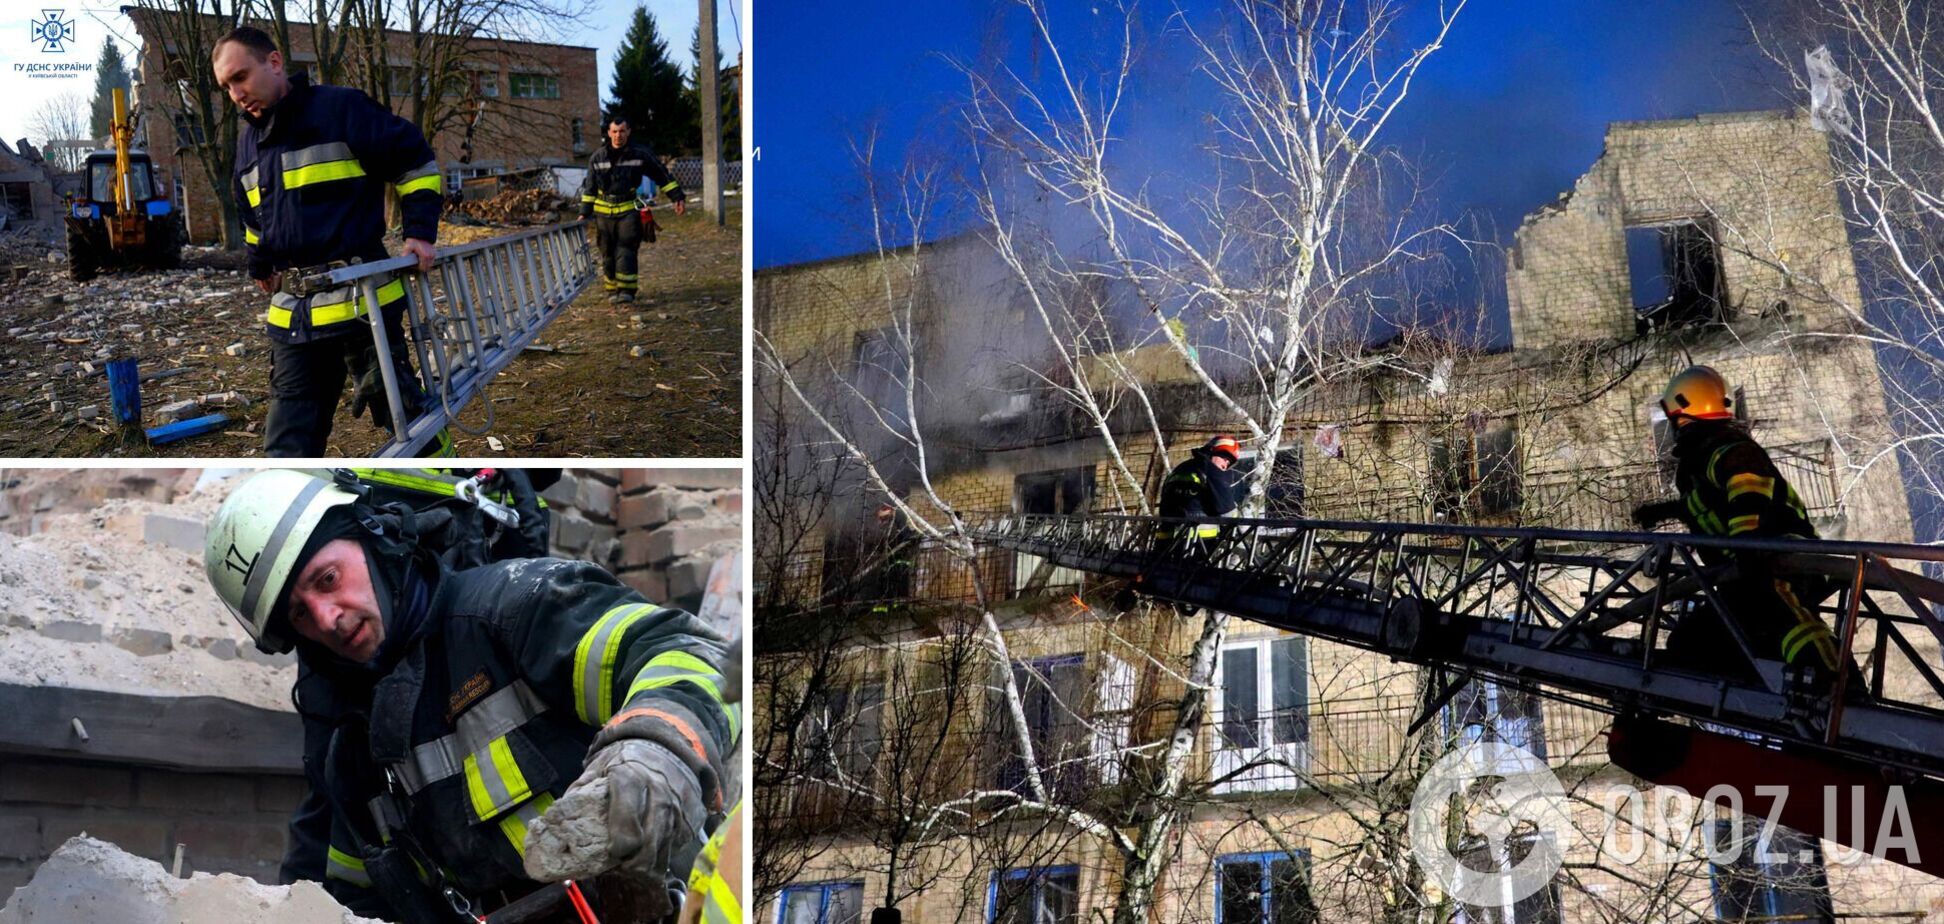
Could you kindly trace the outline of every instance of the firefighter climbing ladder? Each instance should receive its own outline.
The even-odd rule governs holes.
[[[1944,560],[1944,547],[1406,524],[1246,519],[1219,520],[1221,535],[1187,551],[1155,534],[1192,521],[1120,516],[1009,515],[971,525],[974,541],[1033,555],[1092,574],[1132,580],[1143,593],[1431,666],[1485,675],[1599,711],[1679,716],[1858,762],[1936,778],[1944,773],[1944,683],[1936,666],[1944,630],[1933,608],[1944,599],[1944,584],[1905,570]],[[1723,667],[1733,659],[1716,653],[1712,666],[1678,662],[1656,644],[1681,617],[1734,604],[1723,595],[1733,564],[1713,566],[1723,550],[1772,552],[1779,572],[1817,575],[1832,592],[1813,608],[1830,617],[1841,650],[1854,652],[1863,676],[1842,671],[1835,696],[1812,692],[1777,661],[1751,658],[1759,675],[1743,677]],[[1726,622],[1745,655],[1752,647],[1733,619]],[[1458,690],[1462,677],[1433,702],[1434,710]],[[1844,695],[1844,687],[1861,684],[1869,696]]]
[[[415,456],[471,402],[593,280],[594,266],[583,240],[582,221],[576,221],[441,249],[430,271],[399,272],[416,265],[416,258],[404,256],[342,268],[310,277],[305,282],[317,289],[357,284],[366,305],[376,304],[376,289],[392,273],[405,284],[410,306],[406,317],[418,375],[429,400],[416,416],[406,415],[400,384],[390,363],[378,363],[392,420],[405,422],[377,455],[388,457]],[[389,335],[375,313],[368,316],[379,356],[389,355]]]

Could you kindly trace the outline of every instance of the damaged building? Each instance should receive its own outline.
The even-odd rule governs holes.
[[[1671,374],[1696,362],[1715,366],[1736,389],[1735,408],[1801,496],[1822,537],[1908,543],[1913,525],[1875,354],[1850,314],[1863,302],[1824,139],[1801,113],[1758,112],[1610,125],[1601,157],[1558,200],[1526,216],[1505,259],[1510,344],[1488,349],[1417,331],[1371,347],[1370,372],[1324,383],[1293,414],[1267,495],[1268,517],[1628,530],[1634,505],[1671,497],[1670,429],[1657,401]],[[914,535],[852,472],[820,487],[790,460],[778,461],[764,522],[792,528],[757,538],[755,600],[774,628],[756,668],[758,789],[771,788],[757,892],[783,920],[846,920],[851,911],[896,904],[908,920],[1063,920],[1112,912],[1126,866],[1107,834],[988,818],[973,838],[929,839],[891,814],[977,810],[969,793],[1021,791],[1023,769],[996,696],[990,649],[963,641],[951,615],[974,603],[974,572],[988,589],[1036,751],[1048,756],[1054,800],[1126,824],[1172,723],[1194,627],[1166,607],[1125,612],[1096,598],[1081,576],[1016,553],[982,549],[973,562]],[[1424,700],[1422,674],[1379,655],[1236,621],[1223,644],[1190,771],[1189,819],[1172,842],[1153,919],[1201,922],[1379,919],[1398,914],[1414,882],[1402,870],[1395,792],[1417,734],[1515,743],[1544,757],[1593,804],[1632,781],[1605,759],[1605,715],[1477,679],[1459,691],[1428,730],[1410,728]],[[1007,394],[1001,370],[977,388],[928,379],[932,402],[962,409],[927,445],[928,484],[960,514],[1137,512],[1116,472],[1133,471],[1151,497],[1186,449],[1234,426],[1165,343],[1116,357],[1117,373],[1137,377],[1170,447],[1163,455],[1141,416],[1116,416],[1118,457],[1078,414],[1026,386]],[[1626,867],[1601,857],[1568,857],[1569,872],[1513,907],[1456,911],[1472,921],[1679,920],[1769,915],[1798,920],[1934,914],[1944,906],[1944,883],[1888,863],[1826,864],[1829,846],[1796,834],[1786,863],[1753,857]],[[965,284],[947,270],[980,244],[960,238],[931,246],[766,270],[755,275],[755,322],[808,393],[872,395],[900,347],[899,311],[946,314]],[[794,414],[774,370],[762,370],[756,388],[772,404],[756,438],[816,444],[825,434]],[[886,474],[924,512],[923,491],[893,463]],[[931,737],[910,728],[936,713],[948,729]],[[993,326],[1037,324],[1020,311]]]
[[[27,233],[41,240],[54,240],[60,237],[63,228],[61,200],[56,196],[54,186],[55,176],[46,162],[27,140],[22,137],[11,147],[0,140],[0,234]]]
[[[291,812],[304,796],[302,725],[292,706],[295,655],[263,655],[219,601],[203,573],[204,527],[238,480],[238,471],[183,469],[12,469],[0,486],[0,702],[8,717],[0,729],[0,921],[17,924],[125,921],[219,924],[351,921],[315,884],[277,889]],[[740,547],[740,479],[733,469],[570,469],[542,495],[550,512],[554,555],[600,563],[647,597],[699,612],[711,566]]]

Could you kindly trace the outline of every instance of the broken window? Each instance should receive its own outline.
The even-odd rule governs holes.
[[[1434,509],[1439,520],[1459,521],[1474,517],[1494,517],[1517,513],[1523,500],[1516,426],[1509,423],[1487,426],[1480,422],[1466,427],[1463,432],[1430,441],[1431,483],[1434,490]]]
[[[31,221],[35,218],[32,203],[31,186],[27,183],[0,183],[0,215],[12,221]]]
[[[1713,234],[1699,222],[1687,221],[1626,229],[1626,246],[1633,305],[1637,314],[1638,332],[1725,320],[1721,299],[1719,252]]]
[[[1304,460],[1303,447],[1299,444],[1277,451],[1269,483],[1266,487],[1266,504],[1263,516],[1272,519],[1294,519],[1303,517],[1305,489],[1303,464]],[[1256,468],[1257,454],[1252,450],[1244,453],[1232,468],[1240,484],[1245,484]]]
[[[1743,815],[1739,819],[1721,818],[1716,821],[1710,857],[1732,856],[1728,863],[1711,863],[1717,916],[1722,920],[1752,920],[1832,922],[1833,912],[1819,839],[1781,826],[1767,827],[1765,819]]]
[[[1077,514],[1088,510],[1096,484],[1095,470],[1092,465],[1075,468],[1017,475],[1014,484],[1014,511],[1021,513],[1056,514]]]

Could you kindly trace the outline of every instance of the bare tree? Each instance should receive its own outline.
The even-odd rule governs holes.
[[[85,160],[87,152],[83,147],[89,139],[88,110],[85,99],[79,93],[68,93],[44,100],[29,118],[28,128],[39,141],[43,151],[52,163],[63,171],[78,171]],[[53,142],[71,142],[75,143],[56,146]]]
[[[1861,471],[1902,455],[1905,481],[1928,508],[1933,534],[1919,538],[1936,541],[1934,519],[1944,507],[1944,347],[1944,115],[1937,110],[1944,97],[1944,11],[1919,0],[1797,0],[1749,17],[1750,29],[1759,47],[1785,76],[1795,102],[1808,105],[1814,127],[1826,134],[1836,171],[1836,184],[1856,253],[1860,291],[1824,284],[1816,287],[1816,297],[1836,306],[1856,326],[1852,336],[1873,346],[1881,364],[1894,437],[1862,450],[1854,465]],[[1814,285],[1815,273],[1791,267],[1786,255],[1764,247],[1761,227],[1731,228],[1730,239],[1769,265]]]

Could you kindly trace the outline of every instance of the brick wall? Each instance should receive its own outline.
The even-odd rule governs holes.
[[[177,843],[184,845],[183,874],[226,871],[274,883],[287,842],[287,823],[306,790],[300,775],[192,773],[115,763],[74,761],[14,754],[0,754],[0,904],[70,837],[84,832],[171,867]]]
[[[740,547],[742,516],[741,471],[734,469],[571,469],[543,495],[553,511],[552,537],[556,554],[599,562],[652,601],[694,610],[699,604],[714,560]]]

